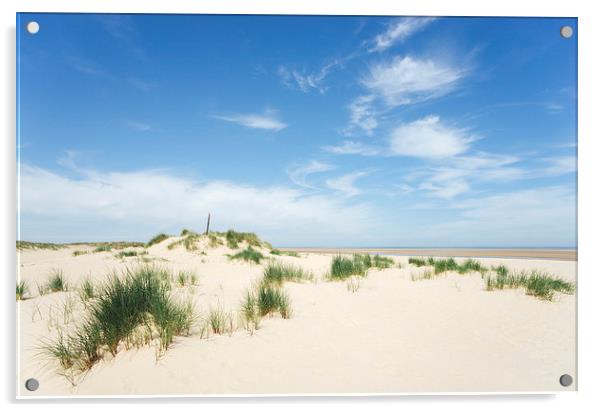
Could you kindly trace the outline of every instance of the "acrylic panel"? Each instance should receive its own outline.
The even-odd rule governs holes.
[[[18,229],[16,250],[17,388],[18,396],[159,396],[529,392],[576,390],[577,183],[577,18],[103,14],[21,13],[17,15],[17,145]]]

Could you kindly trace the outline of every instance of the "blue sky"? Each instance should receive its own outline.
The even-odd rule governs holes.
[[[18,18],[18,75],[19,85],[18,154],[20,158],[20,239],[40,241],[145,240],[159,231],[177,233],[183,227],[202,230],[207,212],[212,212],[214,230],[254,231],[278,246],[365,246],[486,247],[575,246],[576,240],[576,38],[565,39],[558,34],[564,24],[577,29],[575,19],[511,18],[405,18],[379,17],[21,14]],[[24,28],[30,19],[40,23],[39,33],[30,35]]]

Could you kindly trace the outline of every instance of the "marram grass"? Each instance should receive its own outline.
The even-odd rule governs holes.
[[[300,267],[292,265],[276,262],[270,262],[263,272],[263,281],[270,283],[274,283],[280,285],[286,281],[299,282],[313,279],[313,275]]]
[[[53,292],[57,292],[68,291],[69,286],[65,277],[62,270],[58,269],[53,269],[50,274],[50,276],[46,286],[49,291]]]
[[[55,360],[65,369],[74,369],[81,372],[90,369],[102,356],[103,352],[107,351],[115,355],[123,343],[131,341],[141,326],[147,326],[157,340],[160,353],[168,349],[175,336],[187,334],[195,317],[192,303],[182,304],[171,299],[164,281],[166,270],[155,266],[146,265],[133,269],[126,269],[120,277],[115,275],[99,288],[95,298],[90,302],[85,320],[67,335],[61,335],[55,340],[47,341],[42,347],[42,353]]]
[[[500,266],[495,269],[496,275],[491,274],[485,277],[485,289],[490,291],[492,290],[510,288],[508,289],[524,288],[527,295],[531,295],[544,300],[553,300],[556,293],[573,294],[576,286],[572,283],[564,280],[560,278],[539,270],[525,271],[510,273],[505,266]]]
[[[26,299],[26,296],[29,292],[29,288],[26,282],[25,281],[21,281],[16,283],[16,299],[17,301]]]
[[[229,255],[230,260],[242,260],[258,264],[266,257],[262,253],[254,249],[249,245],[247,248],[233,255]]]

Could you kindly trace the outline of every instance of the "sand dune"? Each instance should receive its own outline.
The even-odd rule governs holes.
[[[270,255],[268,248],[261,251],[272,259],[301,266],[316,275],[315,280],[299,283],[287,282],[284,286],[290,297],[293,312],[290,320],[276,316],[266,317],[253,336],[241,327],[231,334],[178,336],[167,352],[157,359],[154,346],[121,351],[114,357],[107,355],[86,374],[78,377],[75,387],[60,374],[61,367],[38,354],[41,340],[56,337],[60,329],[69,330],[83,318],[85,310],[75,291],[50,293],[38,297],[36,284],[43,284],[53,269],[61,269],[71,285],[79,285],[87,276],[96,283],[103,281],[109,273],[140,264],[140,259],[177,271],[182,270],[194,271],[198,276],[198,285],[174,286],[171,293],[176,297],[193,297],[201,319],[212,308],[221,307],[236,318],[246,289],[261,278],[267,259],[259,265],[230,260],[227,255],[235,252],[225,246],[211,248],[205,239],[194,252],[180,246],[169,249],[168,245],[182,238],[175,237],[148,248],[147,254],[137,257],[115,258],[117,251],[93,253],[93,246],[72,246],[57,250],[23,250],[19,252],[20,276],[29,286],[31,298],[17,302],[19,364],[17,387],[21,396],[90,395],[371,393],[475,391],[547,391],[574,390],[577,384],[564,388],[558,384],[559,375],[566,373],[576,376],[576,339],[575,295],[557,294],[551,302],[529,296],[521,289],[486,291],[480,273],[451,273],[428,280],[413,281],[412,277],[423,270],[407,263],[408,257],[394,256],[395,268],[370,269],[367,277],[359,279],[359,290],[351,292],[346,282],[325,281],[322,276],[329,271],[332,255],[325,253],[302,253],[299,257]],[[510,270],[541,269],[572,282],[576,280],[576,262],[561,260],[478,258],[486,266],[505,264]],[[41,381],[37,392],[27,392],[22,384],[30,376]],[[72,313],[65,315],[64,302],[73,303]],[[90,252],[73,257],[74,250]]]

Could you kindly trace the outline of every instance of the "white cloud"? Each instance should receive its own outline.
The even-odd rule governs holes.
[[[313,89],[321,93],[326,93],[327,87],[323,83],[325,79],[333,69],[342,64],[341,60],[336,59],[323,66],[316,72],[307,74],[294,69],[290,69],[284,66],[279,66],[277,73],[281,78],[284,84],[291,89],[296,89],[306,93],[310,92]]]
[[[545,161],[549,166],[542,168],[542,174],[547,175],[559,175],[573,173],[577,171],[577,160],[576,156],[560,156],[562,157],[545,158],[541,160]]]
[[[468,150],[471,142],[475,140],[475,137],[468,134],[467,130],[445,125],[441,123],[438,116],[428,116],[408,124],[403,124],[394,129],[391,135],[390,142],[390,150],[392,155],[408,156],[429,159],[440,159],[452,157],[461,154]]]
[[[345,131],[346,134],[350,134],[354,129],[358,128],[362,130],[368,135],[372,135],[374,130],[378,125],[377,115],[373,107],[374,95],[364,95],[356,98],[348,107],[350,114],[350,119],[349,124]]]
[[[129,128],[135,131],[144,132],[153,130],[153,128],[149,123],[134,121],[127,121],[126,123]]]
[[[433,22],[436,18],[428,17],[408,17],[406,18],[400,18],[395,20],[390,24],[385,32],[378,35],[374,39],[372,48],[369,50],[372,52],[376,51],[380,52],[385,50],[397,43],[402,43],[409,37]]]
[[[350,141],[348,140],[337,146],[326,146],[322,148],[323,151],[334,154],[349,155],[354,155],[373,156],[383,153],[378,147],[371,145],[366,145],[360,142]]]
[[[250,128],[274,131],[279,131],[289,126],[276,118],[274,112],[269,110],[264,114],[245,114],[223,115],[213,115],[214,118],[238,124]]]
[[[327,172],[335,169],[335,166],[315,160],[312,160],[305,164],[294,164],[287,169],[287,174],[292,182],[299,186],[310,189],[317,189],[317,187],[308,182],[308,177],[313,174]]]
[[[466,74],[467,70],[453,67],[440,62],[427,59],[423,60],[407,56],[402,58],[398,57],[387,63],[376,64],[371,67],[369,75],[361,81],[371,92],[381,96],[389,106],[399,106],[427,100],[449,93]]]
[[[351,197],[359,195],[361,192],[361,190],[355,186],[355,182],[360,178],[367,175],[367,172],[355,172],[341,176],[337,178],[330,179],[326,181],[326,186],[341,193],[346,197]]]
[[[455,204],[454,208],[460,211],[460,216],[452,221],[433,225],[426,227],[423,234],[425,241],[440,245],[467,246],[477,245],[486,246],[498,246],[529,247],[546,245],[551,246],[570,246],[576,243],[575,232],[576,218],[575,191],[565,187],[544,187],[535,189],[521,190],[466,200]]]
[[[198,227],[208,213],[212,212],[212,220],[216,230],[233,229],[255,231],[272,242],[285,242],[289,244],[344,243],[346,236],[360,234],[370,226],[372,213],[367,205],[349,205],[333,196],[318,195],[310,196],[304,191],[278,186],[259,187],[226,181],[201,182],[188,178],[176,176],[160,170],[144,170],[132,172],[109,172],[87,171],[81,178],[71,178],[25,164],[21,166],[20,185],[20,213],[24,238],[53,238],[75,224],[78,230],[71,240],[100,240],[114,237],[117,229],[124,227],[132,228],[128,239],[140,239],[162,230],[178,231],[183,227]]]
[[[444,181],[438,184],[433,182],[436,180],[429,181],[420,185],[419,189],[430,191],[433,196],[438,198],[449,199],[466,192],[470,189],[470,187],[467,181],[456,177],[456,178]]]

